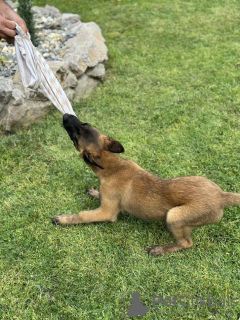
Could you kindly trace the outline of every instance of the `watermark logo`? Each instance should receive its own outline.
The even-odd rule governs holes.
[[[125,295],[121,300],[120,298],[120,302],[122,302],[122,306],[121,310],[126,318],[134,316],[145,316],[148,311],[149,313],[149,307],[143,305],[140,299],[139,293],[138,292],[134,292],[130,295]]]
[[[139,293],[138,292],[134,292],[132,295],[132,305],[128,311],[127,314],[129,316],[145,316],[145,314],[149,311],[149,307],[145,306],[143,306],[141,302],[139,297]]]
[[[126,318],[136,316],[144,316],[148,313],[156,313],[160,310],[159,307],[165,308],[166,307],[175,307],[186,308],[190,307],[198,309],[204,306],[211,310],[211,308],[227,308],[226,312],[232,313],[230,309],[239,305],[240,305],[240,298],[232,298],[228,295],[227,297],[223,298],[215,298],[209,295],[204,297],[205,296],[198,297],[183,295],[179,297],[175,296],[162,298],[164,297],[157,295],[152,296],[151,303],[147,306],[141,302],[139,293],[137,291],[130,294],[125,295],[120,301],[122,305],[121,306],[122,315]]]

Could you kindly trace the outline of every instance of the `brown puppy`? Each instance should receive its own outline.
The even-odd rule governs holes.
[[[100,182],[100,192],[90,188],[89,195],[101,200],[101,205],[99,209],[88,211],[83,211],[77,214],[69,215],[61,215],[57,216],[52,219],[53,223],[61,225],[73,225],[85,223],[105,221],[116,221],[119,211],[125,211],[142,219],[153,220],[161,220],[166,221],[168,229],[172,234],[176,241],[172,244],[153,247],[148,254],[159,255],[192,247],[193,243],[191,237],[191,232],[195,227],[218,222],[222,218],[224,207],[234,205],[240,205],[240,194],[231,193],[222,191],[215,183],[205,178],[196,176],[175,178],[171,179],[162,179],[155,176],[146,171],[132,161],[123,159],[116,154],[124,151],[123,146],[118,142],[102,134],[96,129],[85,123],[80,122],[75,116],[71,115],[65,114],[63,118],[63,124],[74,144],[76,148],[80,153],[80,157],[89,165],[97,176]]]

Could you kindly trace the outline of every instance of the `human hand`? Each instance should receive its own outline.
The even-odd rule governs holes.
[[[9,43],[14,44],[14,36],[16,35],[15,26],[16,28],[16,23],[22,28],[25,33],[29,32],[28,31],[25,21],[11,8],[4,2],[0,0],[0,39],[4,39]]]

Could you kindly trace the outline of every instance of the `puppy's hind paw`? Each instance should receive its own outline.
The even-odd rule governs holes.
[[[162,255],[160,256],[165,255],[166,251],[165,249],[164,251],[164,246],[161,246],[157,245],[153,247],[148,251],[149,256],[150,255],[154,255],[157,256]]]
[[[87,190],[87,195],[88,195],[94,198],[95,199],[99,200],[100,199],[100,195],[99,191],[93,188],[91,188]]]

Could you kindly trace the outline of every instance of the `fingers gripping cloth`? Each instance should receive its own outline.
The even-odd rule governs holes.
[[[33,45],[30,38],[30,34],[26,35],[20,27],[16,24],[16,30],[17,34],[15,37],[15,46],[16,56],[18,64],[20,76],[24,87],[32,88],[33,89],[37,89],[47,97],[54,105],[58,110],[64,114],[67,113],[75,115],[70,102],[57,79],[47,63],[41,54]]]

